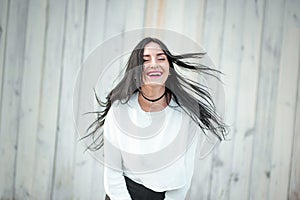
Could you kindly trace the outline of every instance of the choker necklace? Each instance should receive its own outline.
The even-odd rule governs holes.
[[[166,89],[165,91],[159,98],[155,99],[150,99],[145,96],[144,95],[142,92],[140,92],[144,99],[145,99],[151,102],[155,102],[161,99],[162,97],[163,99],[163,97],[166,93]]]

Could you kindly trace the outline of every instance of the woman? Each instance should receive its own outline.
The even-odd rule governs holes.
[[[105,160],[104,173],[104,183],[106,194],[106,199],[131,199],[135,200],[184,199],[190,186],[193,173],[194,161],[196,149],[199,140],[197,136],[205,134],[209,130],[220,140],[224,139],[226,129],[224,124],[217,114],[211,96],[202,85],[182,75],[175,70],[174,64],[183,69],[190,70],[195,73],[215,76],[216,71],[200,64],[187,62],[187,59],[201,58],[205,53],[197,53],[178,55],[172,55],[164,43],[155,38],[148,37],[139,42],[131,54],[127,63],[124,77],[108,95],[104,103],[97,98],[98,103],[105,109],[98,112],[98,117],[88,129],[89,133],[86,137],[91,137],[95,140],[88,148],[92,150],[99,150],[104,144],[104,156]],[[104,130],[98,135],[100,129]]]

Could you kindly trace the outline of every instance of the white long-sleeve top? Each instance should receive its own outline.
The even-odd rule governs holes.
[[[104,186],[106,194],[113,200],[129,200],[131,199],[126,186],[124,176],[126,176],[134,181],[143,185],[148,188],[158,192],[166,191],[165,196],[165,200],[184,200],[190,186],[194,168],[195,155],[198,142],[198,137],[200,129],[186,113],[171,99],[170,105],[161,111],[155,112],[146,112],[142,110],[138,102],[138,96],[136,92],[127,103],[115,102],[111,107],[106,117],[104,125],[104,159],[105,163],[104,170]]]

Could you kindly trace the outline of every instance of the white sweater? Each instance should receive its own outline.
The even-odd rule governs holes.
[[[165,200],[184,200],[190,186],[193,173],[195,156],[200,128],[192,120],[172,99],[170,105],[161,111],[157,112],[146,112],[142,110],[138,102],[138,96],[136,92],[127,103],[115,102],[111,107],[108,113],[103,127],[104,131],[104,158],[105,162],[104,171],[104,185],[106,194],[113,200],[129,200],[131,199],[126,186],[124,175],[136,182],[142,184],[146,187],[158,192],[166,191],[165,196]]]

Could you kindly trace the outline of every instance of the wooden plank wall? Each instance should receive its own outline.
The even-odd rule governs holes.
[[[261,1],[231,0],[56,0],[0,0],[0,199],[104,199],[102,165],[85,152],[82,144],[78,142],[72,107],[73,87],[81,62],[102,42],[120,33],[146,27],[172,30],[188,37],[202,46],[219,69],[226,73],[223,77],[225,94],[226,121],[230,126],[229,139],[221,144],[206,159],[197,159],[193,182],[187,199],[220,199],[224,200],[247,199],[259,200],[274,199],[300,200],[300,32],[300,0],[265,0]],[[84,97],[78,96],[79,101],[84,101]],[[121,52],[122,48],[115,51]]]

